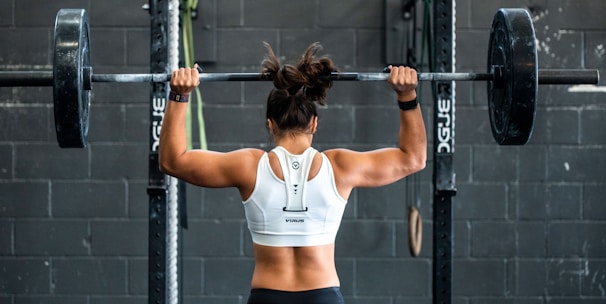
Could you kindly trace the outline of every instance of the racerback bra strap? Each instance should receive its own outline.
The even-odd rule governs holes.
[[[278,157],[283,174],[287,195],[287,200],[283,210],[287,212],[304,212],[308,210],[305,201],[305,187],[308,179],[310,168],[317,150],[311,147],[306,150],[303,154],[297,155],[292,154],[282,147],[278,146],[272,150]]]

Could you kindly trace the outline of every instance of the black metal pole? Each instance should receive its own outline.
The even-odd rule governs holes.
[[[148,261],[148,304],[164,304],[168,302],[168,282],[167,269],[168,263],[167,244],[168,211],[167,182],[166,177],[159,169],[158,157],[159,135],[161,125],[168,96],[168,82],[153,82],[151,85],[149,166],[148,192],[149,198],[149,221],[148,240],[149,244]],[[168,24],[169,1],[159,0],[149,0],[149,10],[151,21],[150,69],[151,73],[167,73],[168,57],[168,39],[167,35],[169,23]]]
[[[433,209],[433,304],[452,304],[452,245],[453,241],[452,228],[452,210],[453,198],[456,193],[453,160],[455,144],[455,83],[451,81],[434,81],[433,86],[435,102],[434,107],[434,161],[433,184],[434,188]],[[433,17],[434,39],[434,72],[450,73],[454,72],[454,30],[453,19],[454,9],[453,0],[434,1]]]

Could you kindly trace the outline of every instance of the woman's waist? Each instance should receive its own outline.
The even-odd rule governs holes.
[[[251,288],[263,290],[263,289],[289,292],[298,292],[331,288],[337,288],[341,285],[337,273],[335,272],[326,272],[326,273],[319,271],[312,274],[298,275],[290,275],[262,272],[255,271],[251,283]]]
[[[283,290],[302,290],[338,286],[338,278],[334,262],[334,243],[320,246],[298,247],[281,247],[265,246],[254,243],[253,245],[255,260],[255,266],[253,276],[253,287]]]
[[[324,263],[310,263],[306,265],[299,263],[280,263],[276,264],[266,263],[256,263],[251,284],[251,288],[261,288],[286,291],[302,291],[341,286],[339,280],[334,264],[323,262]]]

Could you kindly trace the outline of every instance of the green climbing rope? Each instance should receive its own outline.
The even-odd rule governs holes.
[[[184,65],[188,67],[193,67],[195,59],[192,17],[192,13],[196,10],[198,4],[198,0],[183,0],[183,50]],[[203,110],[203,100],[199,88],[195,88],[192,100],[189,105],[189,109],[187,113],[187,122],[186,126],[188,135],[188,149],[193,148],[193,143],[192,110],[191,105],[194,99],[197,103],[196,112],[198,125],[200,149],[207,150],[207,143]]]

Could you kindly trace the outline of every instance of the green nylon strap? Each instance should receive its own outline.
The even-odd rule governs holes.
[[[192,17],[192,11],[198,6],[198,0],[183,0],[184,11],[183,22],[183,49],[185,66],[190,67],[194,66],[194,57],[195,59]],[[197,102],[196,113],[198,125],[200,149],[207,150],[207,142],[203,110],[203,100],[199,88],[196,88],[191,98]],[[187,112],[187,119],[186,126],[188,137],[188,149],[193,148],[192,138],[193,136],[193,126],[191,103]]]

